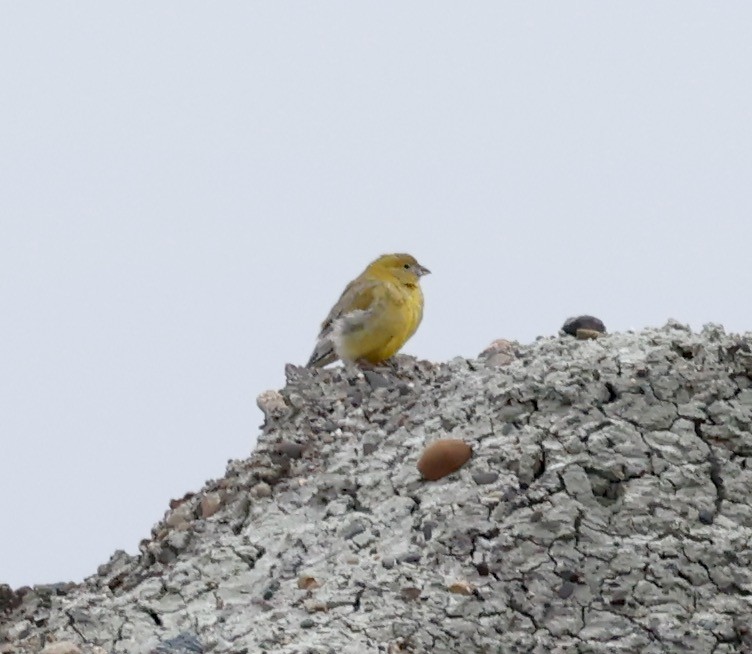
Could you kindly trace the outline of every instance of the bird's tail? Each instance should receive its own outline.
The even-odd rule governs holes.
[[[335,351],[334,345],[329,338],[323,338],[318,341],[314,350],[305,367],[323,367],[337,360],[338,357]]]

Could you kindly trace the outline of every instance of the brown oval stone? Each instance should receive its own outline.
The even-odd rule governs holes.
[[[438,480],[456,471],[469,460],[472,453],[471,447],[463,441],[458,439],[439,439],[426,447],[417,464],[418,469],[426,480]]]
[[[448,588],[450,592],[457,594],[468,596],[473,595],[475,589],[471,584],[466,581],[462,580],[458,580],[451,584]]]

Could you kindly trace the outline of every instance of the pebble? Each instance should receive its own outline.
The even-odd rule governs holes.
[[[574,317],[568,318],[564,323],[561,329],[566,334],[580,338],[594,338],[607,331],[603,322],[599,319],[593,316],[587,315],[581,315]]]
[[[434,481],[442,478],[456,471],[468,461],[472,454],[472,448],[462,440],[454,439],[441,439],[432,443],[425,448],[417,464],[418,468],[424,479]]]
[[[271,496],[272,492],[271,486],[267,483],[262,481],[258,483],[251,488],[250,492],[253,497],[260,498],[267,498]]]
[[[222,502],[219,493],[207,493],[202,499],[200,503],[201,517],[205,519],[215,514],[221,506]]]

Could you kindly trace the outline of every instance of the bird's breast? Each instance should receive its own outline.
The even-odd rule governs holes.
[[[419,286],[405,286],[401,285],[394,287],[392,295],[393,301],[389,303],[385,318],[389,328],[395,338],[407,340],[413,334],[422,319],[423,305],[423,297]]]

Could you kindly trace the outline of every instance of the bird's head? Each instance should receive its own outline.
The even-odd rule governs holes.
[[[419,264],[415,258],[408,254],[398,253],[382,255],[371,264],[369,268],[376,272],[389,274],[395,277],[401,282],[405,284],[417,284],[420,277],[430,273],[430,270]]]

